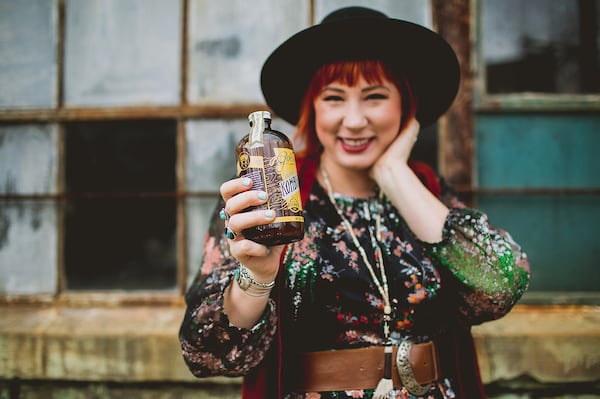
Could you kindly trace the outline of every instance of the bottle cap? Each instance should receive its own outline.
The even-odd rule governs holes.
[[[270,111],[256,111],[251,113],[248,116],[248,120],[251,126],[253,125],[253,121],[257,120],[258,119],[268,120],[272,120]]]
[[[249,135],[249,143],[250,147],[259,146],[263,146],[263,133],[265,129],[265,125],[269,125],[270,122],[264,123],[271,120],[271,116],[270,112],[266,111],[256,111],[249,114],[248,118],[250,127],[251,127]]]

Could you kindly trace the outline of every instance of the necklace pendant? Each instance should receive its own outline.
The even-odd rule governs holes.
[[[390,334],[390,330],[389,325],[386,321],[384,324],[384,337],[387,343],[387,340]]]

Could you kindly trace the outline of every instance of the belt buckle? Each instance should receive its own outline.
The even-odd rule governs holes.
[[[412,367],[409,360],[409,354],[413,343],[412,339],[404,338],[398,347],[396,359],[397,371],[403,386],[410,394],[418,396],[424,395],[430,390],[432,383],[421,385],[416,381]]]

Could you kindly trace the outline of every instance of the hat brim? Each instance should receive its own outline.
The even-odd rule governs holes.
[[[460,78],[459,63],[453,50],[437,33],[411,22],[388,18],[378,18],[368,17],[324,23],[310,27],[294,35],[273,51],[264,63],[261,73],[261,86],[265,100],[274,113],[294,126],[299,118],[300,104],[314,73],[324,64],[335,61],[372,59],[384,61],[394,72],[407,77],[418,100],[417,118],[423,127],[435,122],[449,107],[457,94]]]

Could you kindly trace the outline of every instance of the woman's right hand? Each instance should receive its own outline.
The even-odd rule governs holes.
[[[235,237],[228,239],[230,251],[232,256],[247,267],[255,280],[262,283],[268,283],[274,280],[277,274],[281,254],[284,246],[268,247],[245,238],[242,231],[248,228],[271,223],[275,218],[275,212],[271,210],[259,210],[245,211],[248,207],[260,205],[267,203],[266,192],[252,189],[252,180],[246,177],[241,177],[227,181],[221,185],[220,192],[225,204],[224,209],[227,216],[224,225],[235,233]]]

